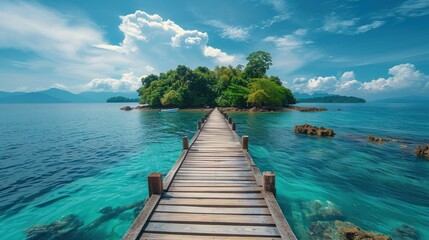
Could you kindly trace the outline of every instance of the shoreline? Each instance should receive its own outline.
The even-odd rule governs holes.
[[[314,112],[327,111],[327,108],[310,107],[292,106],[287,107],[260,107],[262,108],[256,107],[249,108],[229,107],[219,107],[217,108],[223,112],[231,112],[235,113],[237,112],[260,113],[266,113],[270,112],[274,113],[294,111],[307,112]],[[163,108],[141,107],[138,106],[134,107],[128,106],[124,106],[119,109],[128,111],[133,110],[153,111],[157,111],[160,109],[170,109],[168,108]],[[184,112],[209,112],[214,108],[180,108],[179,111]]]

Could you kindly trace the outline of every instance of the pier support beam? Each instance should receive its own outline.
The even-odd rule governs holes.
[[[267,172],[263,172],[263,187],[264,191],[268,192],[272,192],[275,196],[276,195],[275,180],[275,174],[274,172],[266,171]]]
[[[242,137],[242,147],[244,150],[248,150],[248,137],[249,136],[245,135],[243,136]]]
[[[189,147],[188,136],[183,136],[182,140],[183,144],[183,150],[187,150]]]
[[[235,131],[236,131],[236,123],[232,123],[232,130]]]
[[[202,121],[198,121],[197,126],[197,130],[201,130],[202,123],[200,122]]]
[[[232,119],[233,118],[229,117],[228,122],[230,124],[232,124]]]
[[[153,195],[154,194],[161,195],[163,192],[163,186],[162,177],[162,173],[158,172],[151,172],[148,177],[148,181],[149,197]]]
[[[201,118],[201,122],[204,123],[205,122],[205,118]]]

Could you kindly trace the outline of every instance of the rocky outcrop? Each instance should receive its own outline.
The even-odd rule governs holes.
[[[133,109],[132,107],[128,106],[123,106],[125,107],[121,107],[120,110],[122,110],[129,111]]]
[[[388,142],[391,140],[387,138],[378,137],[374,136],[368,136],[368,141],[370,142],[374,142],[380,144],[384,144],[382,143]]]
[[[393,229],[392,233],[392,237],[395,239],[402,240],[418,240],[420,239],[420,235],[419,233],[414,227],[406,225],[401,225],[400,227]]]
[[[294,131],[295,133],[299,133],[317,136],[327,137],[331,137],[335,136],[335,132],[331,129],[322,127],[322,125],[319,129],[319,127],[307,124],[303,124],[305,125],[297,125],[294,127]]]
[[[327,111],[327,109],[325,108],[309,107],[305,107],[294,106],[290,107],[291,109],[302,112],[314,112]]]
[[[351,222],[335,221],[318,221],[312,223],[309,227],[309,235],[311,239],[316,240],[334,240],[338,239],[351,240],[390,240],[392,239],[388,236],[377,233],[366,231],[361,229],[352,223]]]
[[[306,201],[301,203],[301,208],[303,212],[305,218],[308,222],[317,221],[325,221],[340,220],[344,220],[345,216],[343,212],[333,203],[330,201],[313,200],[315,201]]]
[[[417,146],[415,152],[416,156],[421,157],[429,158],[429,144],[428,144],[424,146]]]
[[[83,226],[84,224],[76,215],[72,214],[63,217],[56,221],[49,224],[41,224],[35,225],[26,229],[25,232],[27,236],[27,239],[33,240],[46,239],[67,239],[71,237],[77,231],[79,227]]]

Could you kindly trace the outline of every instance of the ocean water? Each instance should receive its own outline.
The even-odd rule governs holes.
[[[120,104],[56,104],[0,105],[0,239],[25,239],[31,232],[34,239],[49,239],[48,235],[73,239],[120,239],[131,224],[147,196],[146,176],[154,170],[167,174],[180,154],[182,135],[194,136],[197,121],[204,115],[200,112],[183,112],[168,114],[140,111],[119,111]],[[363,229],[391,235],[395,228],[404,225],[414,227],[422,239],[429,239],[429,161],[413,156],[416,145],[429,143],[429,106],[414,104],[368,104],[309,104],[328,108],[327,112],[243,113],[231,114],[237,125],[238,133],[249,135],[251,155],[262,171],[275,171],[277,176],[277,199],[291,226],[300,239],[311,239],[307,233],[313,221],[323,220],[309,214],[309,206],[319,203],[342,212],[341,220],[349,221]],[[293,134],[293,125],[305,123],[333,128],[337,135],[331,139]],[[372,135],[394,138],[399,141],[382,144],[368,143],[366,137]]]

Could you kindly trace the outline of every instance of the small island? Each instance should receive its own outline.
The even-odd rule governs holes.
[[[366,100],[364,99],[352,96],[331,95],[330,95],[328,96],[314,97],[310,98],[306,98],[298,99],[298,102],[303,103],[366,103]]]
[[[138,98],[129,98],[121,96],[117,96],[115,97],[111,97],[106,100],[107,103],[115,103],[132,102],[139,102],[140,99]]]
[[[296,99],[291,91],[282,85],[280,78],[276,76],[267,76],[266,72],[272,64],[272,59],[270,54],[262,51],[258,51],[250,54],[247,58],[248,62],[246,66],[239,65],[235,67],[231,66],[217,66],[213,71],[206,67],[200,66],[193,70],[183,65],[179,65],[176,69],[165,72],[158,75],[152,74],[142,78],[142,86],[138,91],[140,98],[140,103],[147,104],[153,108],[201,108],[217,106],[220,107],[234,107],[243,109],[272,107],[271,108],[285,107],[296,103]]]

